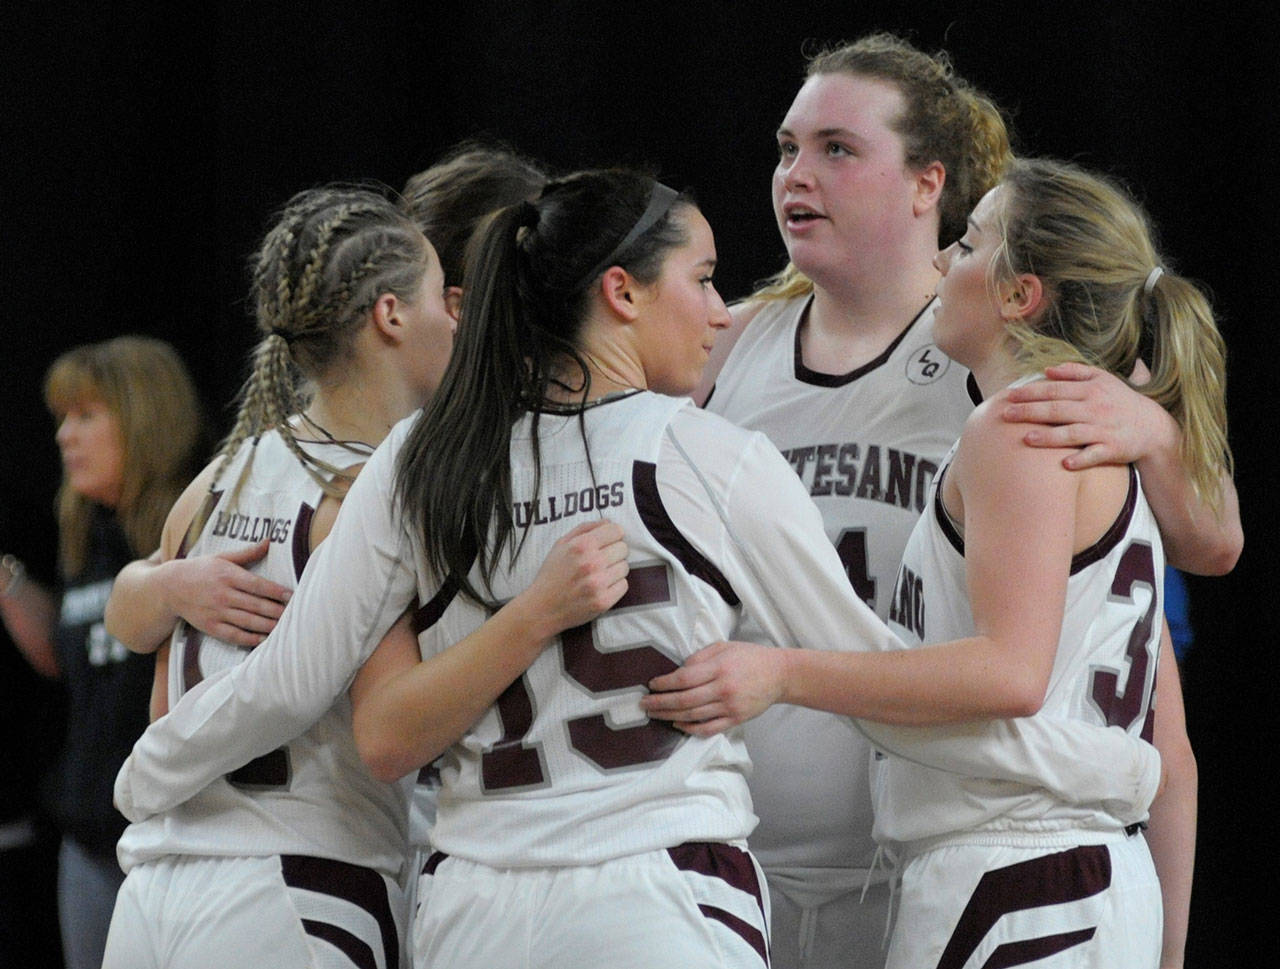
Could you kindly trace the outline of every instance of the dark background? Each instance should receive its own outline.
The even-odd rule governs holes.
[[[51,423],[40,399],[40,377],[55,355],[71,346],[133,330],[173,341],[190,365],[221,434],[254,337],[245,310],[246,260],[274,209],[299,188],[335,179],[377,179],[396,188],[463,136],[488,132],[560,168],[623,162],[656,166],[665,182],[694,188],[718,237],[720,292],[738,298],[785,260],[768,201],[775,129],[801,79],[804,51],[879,28],[903,31],[924,49],[948,48],[959,71],[1009,110],[1023,152],[1072,158],[1127,180],[1153,213],[1169,263],[1211,287],[1230,352],[1229,408],[1248,547],[1232,576],[1190,582],[1197,642],[1183,670],[1191,731],[1201,770],[1201,823],[1189,962],[1200,966],[1257,964],[1261,904],[1274,901],[1274,839],[1261,819],[1275,734],[1264,714],[1273,668],[1263,586],[1277,567],[1262,514],[1274,464],[1264,440],[1280,431],[1263,388],[1277,344],[1264,274],[1274,260],[1276,75],[1263,4],[1225,5],[1225,13],[1177,3],[892,4],[887,2],[618,4],[481,0],[405,5],[222,2],[124,10],[100,2],[53,4],[4,30],[2,79],[4,343],[11,376],[0,384],[8,473],[0,477],[0,527],[7,547],[47,571],[55,542],[49,510],[58,472]]]

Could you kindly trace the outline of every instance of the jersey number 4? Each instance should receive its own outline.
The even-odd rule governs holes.
[[[874,609],[877,585],[875,578],[869,576],[866,528],[850,528],[841,532],[836,544],[836,551],[855,593],[870,607]]]
[[[560,638],[565,674],[595,697],[638,690],[654,677],[676,670],[677,664],[651,644],[641,643],[606,651],[596,645],[593,622],[566,630]],[[481,755],[482,786],[485,793],[505,792],[542,787],[548,783],[548,769],[540,743],[527,743],[524,739],[532,727],[536,709],[527,674],[512,683],[495,702],[503,735]],[[680,744],[684,735],[663,721],[651,720],[630,727],[612,727],[602,714],[569,719],[566,725],[570,747],[603,772],[663,760]],[[628,591],[608,612],[650,607],[673,602],[667,566],[651,565],[633,568],[628,577]]]

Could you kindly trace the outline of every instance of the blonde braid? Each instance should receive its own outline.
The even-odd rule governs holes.
[[[219,453],[224,466],[246,441],[274,428],[286,446],[328,494],[341,493],[331,480],[346,471],[307,454],[297,439],[292,418],[305,409],[300,379],[322,374],[349,352],[353,335],[372,302],[355,298],[364,284],[408,299],[415,291],[425,264],[425,242],[414,224],[386,198],[360,187],[336,186],[299,192],[284,208],[275,226],[267,233],[253,263],[253,288],[257,326],[262,336],[253,353],[252,371],[244,386],[236,422]],[[246,462],[235,487],[236,493],[252,465]],[[211,488],[216,487],[223,471],[219,468]],[[354,261],[354,269],[346,270],[344,264]]]

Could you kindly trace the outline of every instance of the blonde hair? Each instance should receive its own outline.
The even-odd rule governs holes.
[[[43,396],[50,411],[59,422],[74,408],[93,401],[102,401],[117,421],[122,445],[122,477],[119,501],[114,509],[133,553],[140,558],[151,553],[159,544],[164,522],[169,510],[196,471],[204,440],[203,416],[190,374],[174,349],[167,342],[140,336],[123,336],[108,341],[73,348],[57,358],[46,373]],[[74,491],[65,475],[55,501],[59,527],[59,566],[65,578],[76,577],[86,565],[93,501]]]
[[[992,281],[1031,272],[1041,280],[1046,304],[1031,324],[1009,327],[1023,373],[1038,372],[1055,363],[1073,360],[1103,368],[1127,380],[1140,358],[1151,369],[1151,380],[1134,388],[1161,404],[1174,417],[1182,431],[1182,458],[1198,494],[1216,509],[1221,507],[1221,474],[1231,472],[1225,399],[1225,346],[1206,295],[1192,282],[1169,271],[1156,248],[1148,218],[1137,203],[1115,182],[1059,161],[1022,159],[1014,163],[1004,178],[995,222],[1002,240],[991,265]]]
[[[852,43],[824,50],[809,60],[805,78],[833,74],[846,74],[892,84],[902,95],[904,110],[892,123],[893,130],[903,138],[906,165],[919,171],[935,161],[942,162],[946,175],[939,206],[939,248],[943,248],[964,234],[966,219],[980,198],[998,183],[1012,156],[1009,131],[1002,113],[990,98],[956,75],[946,52],[928,55],[892,33],[873,33]],[[813,283],[791,262],[753,294],[752,299],[787,299],[812,293]]]
[[[307,454],[298,444],[290,419],[307,405],[303,378],[318,379],[349,358],[355,338],[379,297],[389,292],[408,302],[415,298],[427,266],[427,242],[412,220],[384,196],[365,188],[341,185],[301,191],[286,204],[253,258],[252,297],[260,339],[252,354],[252,371],[241,393],[237,422],[221,446],[219,458],[231,458],[245,440],[274,428],[294,455],[329,494],[340,494],[330,479],[343,471]],[[251,462],[246,462],[239,481],[248,473]],[[219,469],[210,488],[215,488],[222,473]]]

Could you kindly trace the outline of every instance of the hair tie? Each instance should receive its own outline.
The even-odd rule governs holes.
[[[1152,269],[1146,278],[1143,288],[1144,296],[1150,295],[1159,278],[1166,272],[1162,266],[1158,265]]]
[[[278,337],[284,341],[286,345],[291,347],[292,341],[295,335],[280,327],[272,327],[269,332],[269,335]]]
[[[588,283],[614,263],[621,254],[636,240],[661,220],[679,197],[679,192],[655,180],[645,210],[622,239],[583,279]]]

